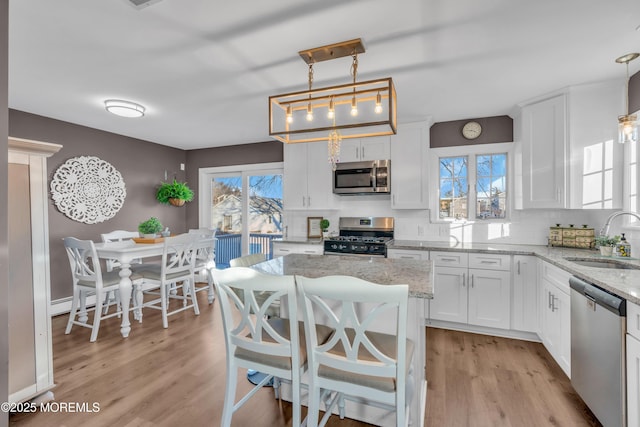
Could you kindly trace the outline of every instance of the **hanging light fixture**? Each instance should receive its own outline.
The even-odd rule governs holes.
[[[309,90],[269,96],[269,135],[284,143],[301,143],[321,141],[329,141],[329,160],[334,166],[339,161],[340,141],[347,139],[396,134],[397,120],[396,93],[391,77],[361,82],[357,82],[358,55],[366,51],[360,38],[321,47],[300,51],[299,54],[309,66]],[[352,83],[312,89],[313,65],[323,61],[340,58],[352,56],[351,73]]]
[[[629,109],[629,62],[634,60],[640,56],[640,53],[631,53],[621,56],[615,60],[617,63],[626,64],[626,82],[625,86],[626,114],[618,117],[618,126],[619,132],[618,141],[619,143],[632,142],[637,142],[638,138],[637,116],[634,114],[630,114]]]

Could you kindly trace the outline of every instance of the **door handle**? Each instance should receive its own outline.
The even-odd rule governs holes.
[[[473,289],[474,285],[474,276],[472,273],[471,278],[471,286]]]
[[[366,158],[365,157],[365,147],[362,147],[362,159]]]
[[[548,308],[551,308],[552,306],[552,295],[550,291],[548,291]]]
[[[519,261],[521,260],[517,261],[517,274],[519,275],[521,274],[520,265],[521,261]]]
[[[466,273],[463,273],[462,276],[462,287],[465,287],[466,277]]]

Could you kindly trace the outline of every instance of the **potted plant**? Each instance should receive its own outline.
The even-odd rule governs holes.
[[[164,229],[161,223],[156,217],[152,217],[147,220],[140,223],[138,227],[138,231],[144,236],[142,237],[151,238],[155,238],[158,232],[159,233]]]
[[[166,204],[170,204],[174,206],[183,206],[185,202],[193,201],[194,193],[185,182],[178,182],[175,178],[172,183],[162,183],[158,189],[156,195],[156,199],[161,203]]]
[[[596,245],[599,247],[601,255],[606,256],[611,256],[613,252],[613,249],[620,240],[620,236],[616,235],[614,236],[600,235],[595,238]]]
[[[320,221],[320,228],[321,228],[323,233],[323,237],[326,238],[328,234],[328,229],[330,225],[330,221],[328,219],[324,218]]]

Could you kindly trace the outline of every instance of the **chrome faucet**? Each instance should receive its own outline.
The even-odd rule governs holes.
[[[608,234],[612,220],[616,218],[617,217],[624,215],[629,215],[634,217],[640,220],[640,215],[634,212],[628,211],[617,211],[610,215],[601,229],[599,233],[600,237],[601,236],[609,235]]]

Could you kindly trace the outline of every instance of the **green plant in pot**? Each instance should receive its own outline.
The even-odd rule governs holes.
[[[156,217],[152,217],[147,220],[140,223],[138,227],[138,231],[145,237],[149,238],[153,238],[164,229],[160,221]]]
[[[620,235],[610,236],[604,235],[600,235],[595,238],[595,243],[599,248],[601,255],[606,256],[611,256],[613,252],[613,248],[620,242]]]
[[[166,204],[170,204],[174,206],[183,206],[187,202],[193,201],[194,193],[185,182],[178,182],[175,178],[172,183],[162,183],[158,189],[156,195],[156,199],[161,203]]]
[[[326,237],[328,233],[328,229],[330,225],[330,221],[328,219],[324,218],[320,221],[320,228],[321,228],[323,233],[323,237]]]

